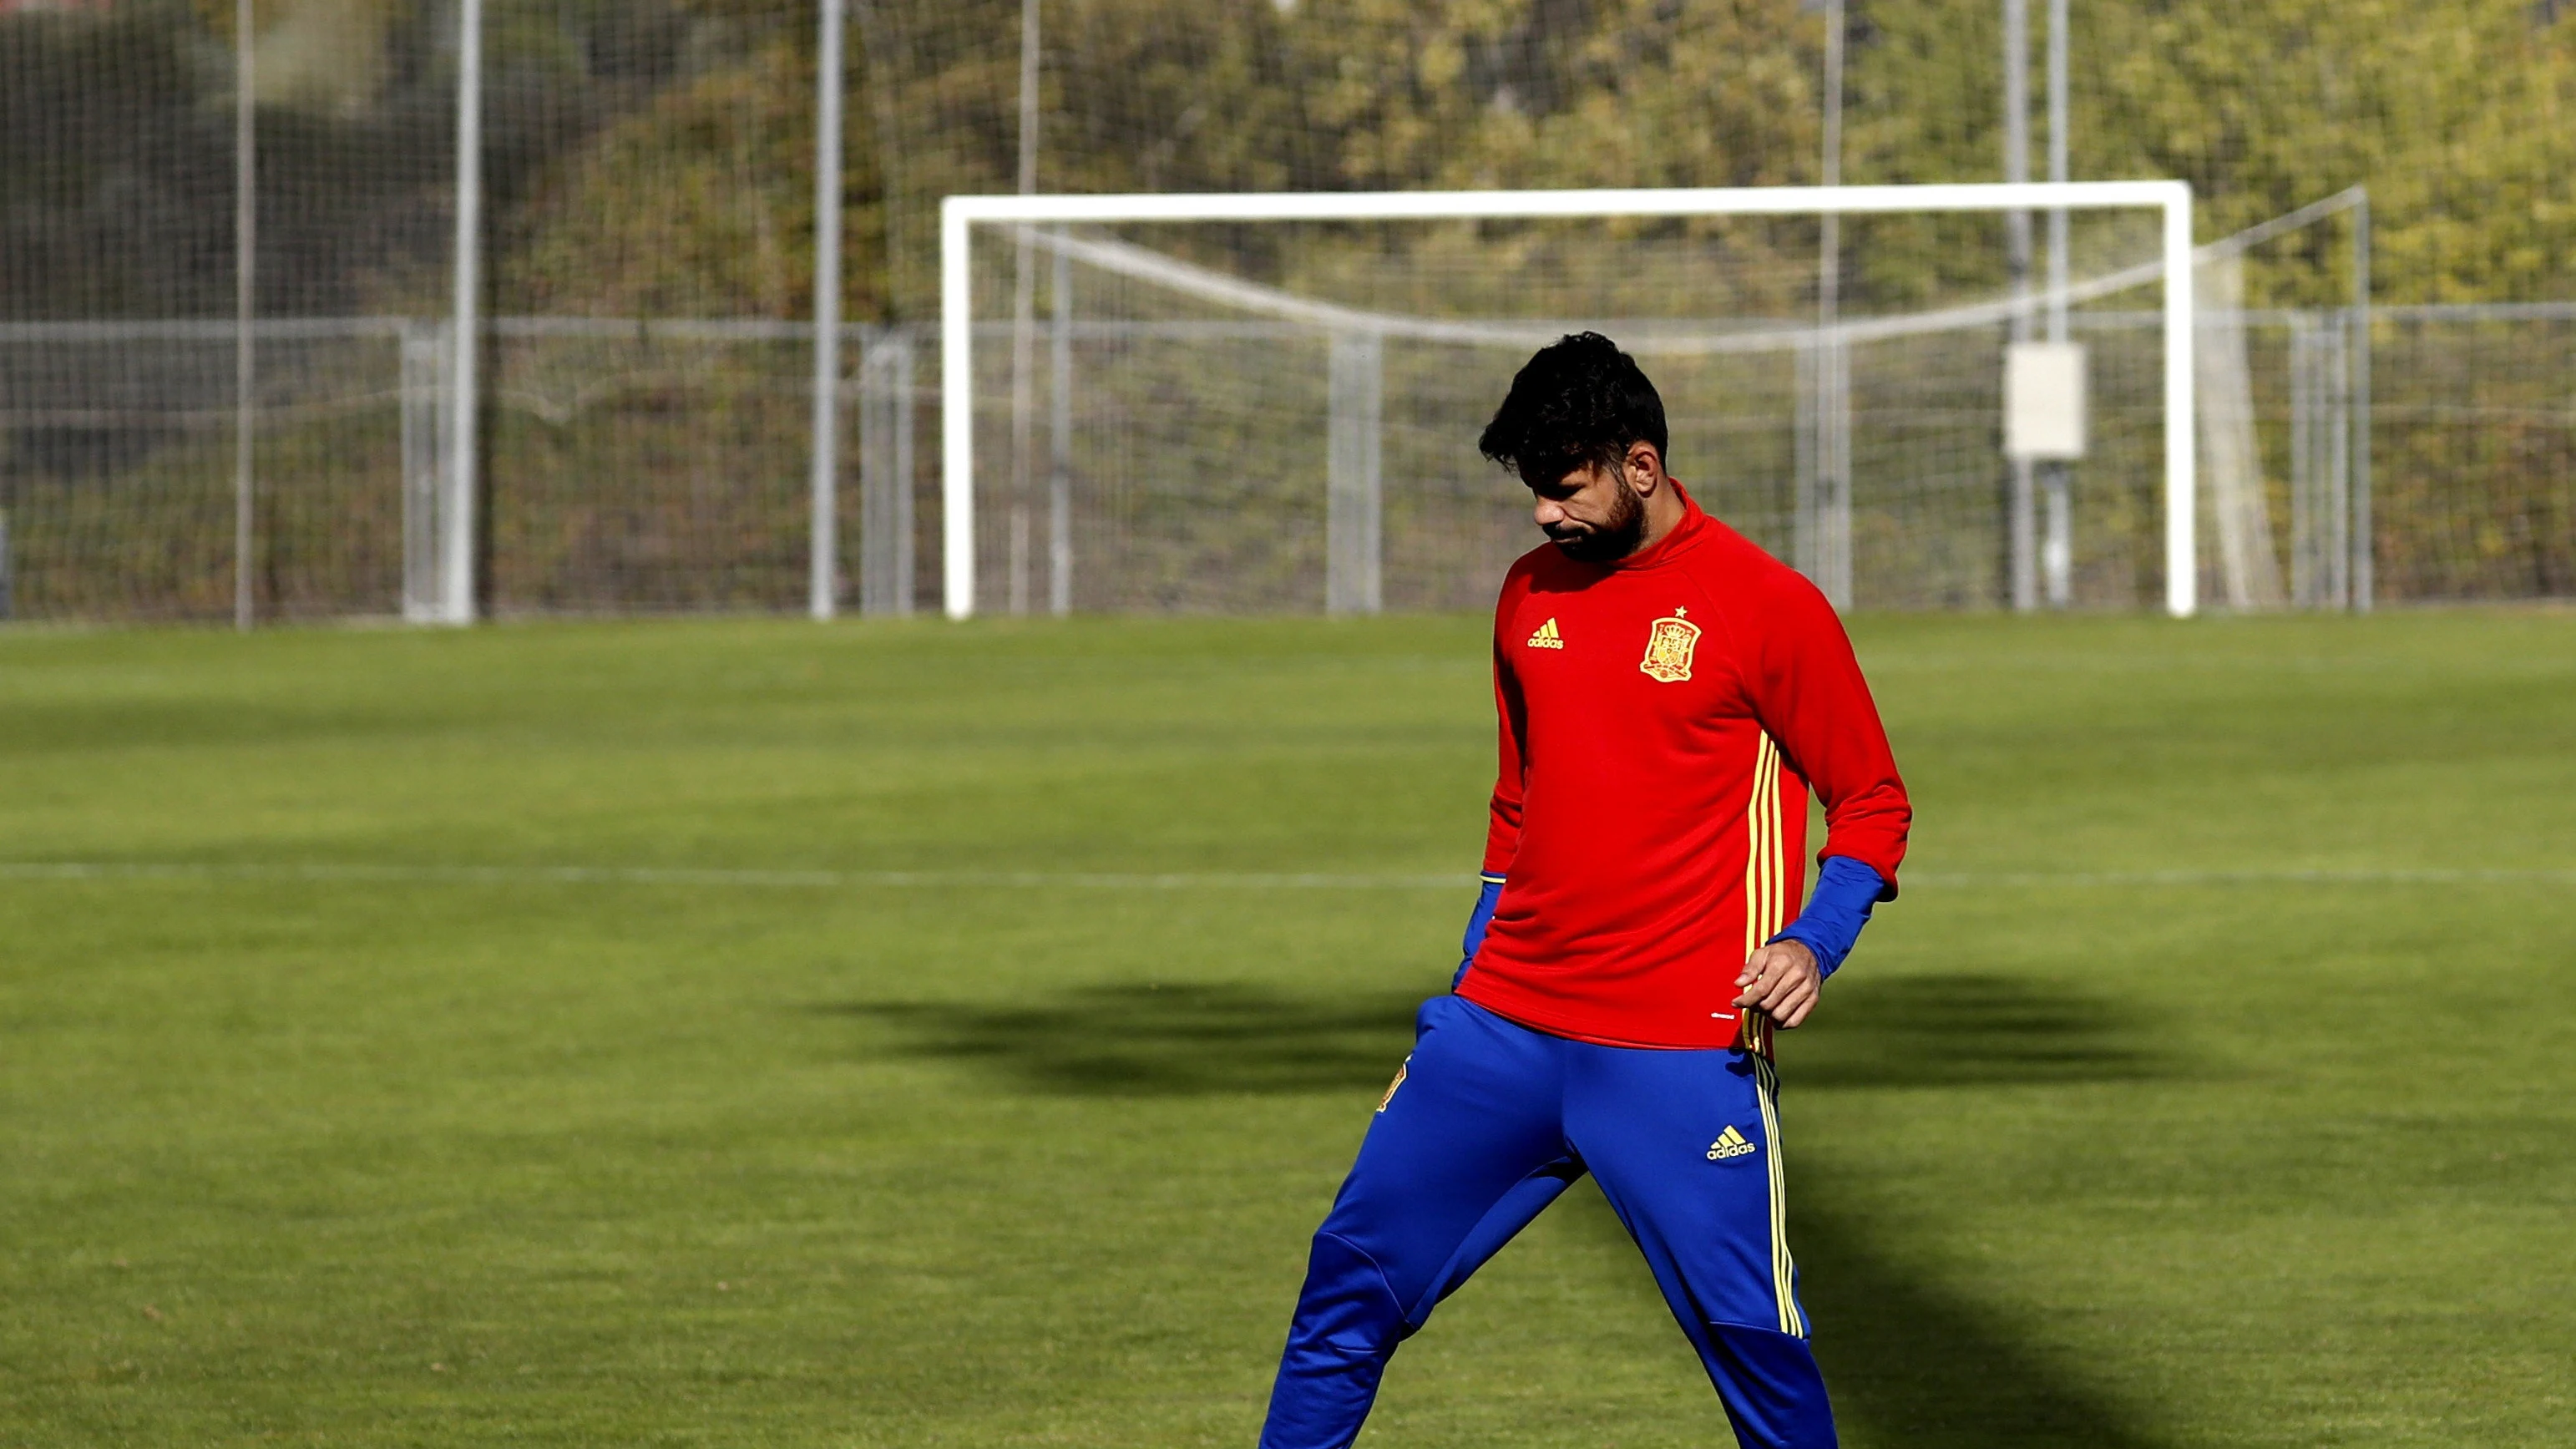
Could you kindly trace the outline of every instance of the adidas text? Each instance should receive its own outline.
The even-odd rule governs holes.
[[[1726,1160],[1754,1153],[1758,1148],[1735,1127],[1730,1124],[1717,1140],[1710,1145],[1706,1153],[1707,1159],[1713,1161]]]
[[[1564,649],[1565,643],[1555,619],[1551,616],[1527,641],[1527,647],[1543,649]]]

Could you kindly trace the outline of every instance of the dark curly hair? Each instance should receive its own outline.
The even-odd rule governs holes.
[[[1643,440],[1664,454],[1668,435],[1661,396],[1633,359],[1604,335],[1583,331],[1540,349],[1515,376],[1507,394],[1477,444],[1482,455],[1517,472],[1524,479],[1553,479],[1588,463],[1616,470],[1630,446]]]

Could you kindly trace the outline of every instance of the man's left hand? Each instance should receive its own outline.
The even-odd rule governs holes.
[[[1764,945],[1752,954],[1739,976],[1738,985],[1744,989],[1735,1002],[1739,1008],[1758,1008],[1781,1028],[1797,1028],[1809,1014],[1820,998],[1822,975],[1816,957],[1804,943],[1791,939]]]

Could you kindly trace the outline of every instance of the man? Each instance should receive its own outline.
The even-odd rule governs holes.
[[[1877,900],[1893,898],[1911,812],[1865,681],[1833,610],[1808,582],[1702,511],[1665,471],[1667,431],[1660,397],[1634,362],[1607,338],[1584,332],[1540,350],[1517,376],[1479,446],[1529,485],[1547,543],[1516,562],[1500,590],[1493,641],[1500,756],[1478,901],[1453,994],[1424,1003],[1415,1047],[1378,1109],[1348,1179],[1318,1232],[1261,1440],[1263,1449],[1344,1449],[1357,1435],[1390,1354],[1471,1273],[1587,1170],[1638,1243],[1745,1447],[1816,1449],[1837,1442],[1785,1243],[1770,1028],[1804,1021]],[[1828,826],[1816,893],[1797,920],[1809,788],[1824,802]]]

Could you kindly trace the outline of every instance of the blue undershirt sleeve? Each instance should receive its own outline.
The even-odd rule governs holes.
[[[1472,963],[1486,934],[1497,905],[1504,882],[1501,876],[1486,875],[1481,878],[1480,894],[1470,916],[1462,941],[1462,960],[1453,981],[1453,991]]]
[[[1870,867],[1845,856],[1829,856],[1823,861],[1814,890],[1799,917],[1771,940],[1796,940],[1807,946],[1817,959],[1822,975],[1829,977],[1850,954],[1876,903],[1893,895],[1884,880]]]

